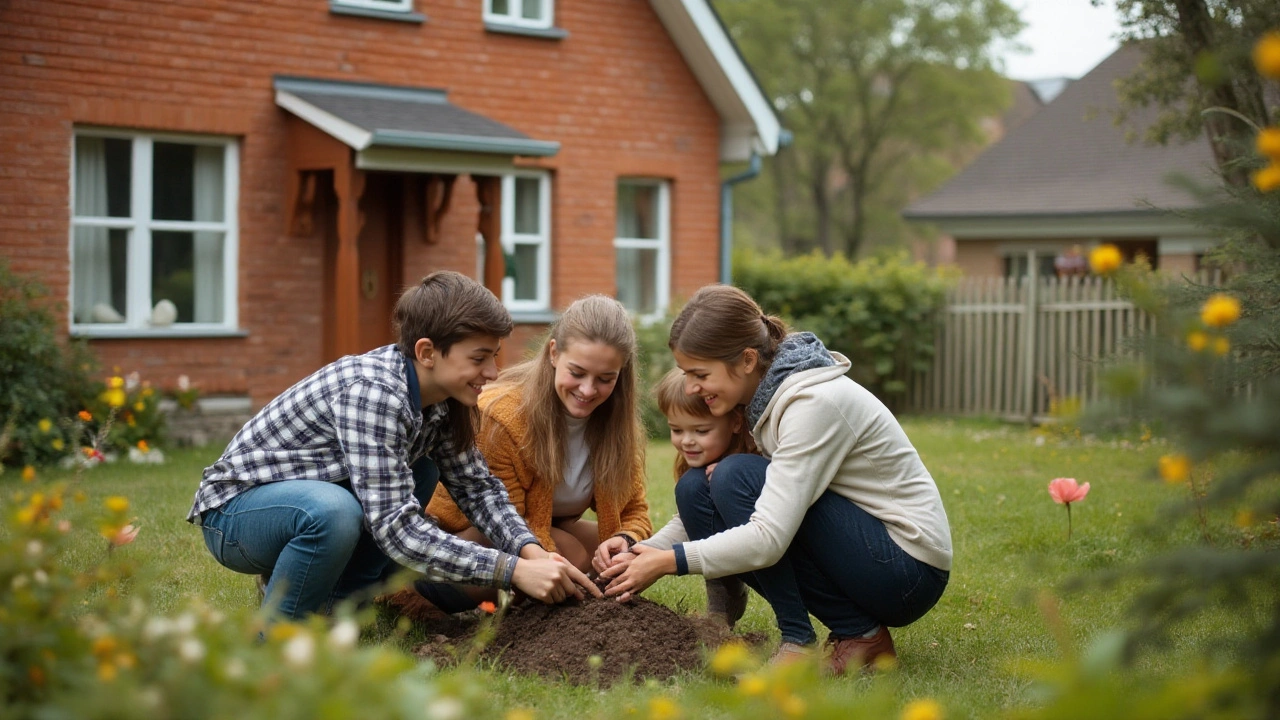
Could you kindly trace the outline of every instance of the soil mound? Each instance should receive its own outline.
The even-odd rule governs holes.
[[[733,636],[722,623],[703,617],[684,616],[642,597],[628,603],[590,598],[580,602],[571,601],[556,605],[529,603],[510,608],[498,626],[494,638],[480,654],[511,671],[581,684],[608,685],[629,676],[637,682],[648,678],[663,679],[702,667],[707,649],[716,647]],[[447,664],[468,650],[480,625],[473,614],[469,619],[437,615],[414,614],[414,619],[425,627],[429,639],[414,650],[415,654]]]

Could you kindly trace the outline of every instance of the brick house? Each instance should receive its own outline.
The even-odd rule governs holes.
[[[13,270],[38,277],[66,306],[66,331],[87,339],[105,367],[134,371],[166,388],[187,374],[207,396],[231,397],[245,412],[331,359],[390,342],[389,311],[400,288],[434,269],[454,269],[482,279],[505,301],[518,322],[508,360],[572,299],[589,292],[613,293],[640,315],[661,313],[667,303],[716,280],[720,245],[721,165],[776,151],[779,121],[706,0],[177,0],[5,0],[0,11],[0,245]]]
[[[1168,212],[1196,208],[1196,199],[1168,181],[1176,174],[1209,186],[1215,179],[1214,161],[1207,139],[1199,138],[1187,143],[1155,146],[1132,140],[1153,122],[1155,110],[1132,112],[1126,123],[1118,125],[1113,121],[1119,104],[1114,82],[1131,74],[1141,59],[1141,46],[1125,45],[987,150],[935,192],[911,204],[903,214],[905,219],[932,224],[955,241],[953,263],[969,276],[996,276],[1053,275],[1060,256],[1060,268],[1079,254],[1079,263],[1089,248],[1103,242],[1116,244],[1128,259],[1144,254],[1158,270],[1186,274],[1200,270],[1200,258],[1215,242],[1189,220]]]

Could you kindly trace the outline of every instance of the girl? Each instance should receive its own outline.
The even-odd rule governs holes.
[[[611,579],[605,594],[627,599],[667,574],[699,573],[713,578],[739,574],[773,607],[783,641],[774,659],[783,661],[806,654],[817,638],[808,615],[814,615],[830,629],[828,667],[835,673],[869,665],[879,657],[896,655],[888,627],[909,625],[934,606],[948,582],[952,556],[949,527],[938,489],[898,422],[877,398],[847,377],[850,361],[830,351],[811,333],[789,334],[781,319],[765,315],[749,296],[737,288],[716,285],[698,291],[673,322],[668,343],[685,378],[685,391],[700,398],[715,416],[726,416],[742,405],[762,457],[742,454],[727,457],[716,466],[713,483],[679,483],[676,504],[690,540],[665,549],[640,545],[616,558],[603,574]]]
[[[739,409],[720,417],[715,417],[700,398],[686,394],[684,390],[684,373],[678,368],[674,368],[661,379],[656,388],[657,402],[669,425],[671,441],[677,451],[673,470],[678,486],[687,476],[686,487],[709,483],[716,464],[728,455],[754,451],[754,445],[744,429],[743,413]],[[706,578],[708,614],[721,618],[732,628],[745,611],[748,599],[746,586],[737,576],[729,576],[716,579]],[[644,544],[665,550],[689,539],[678,513],[663,528]],[[608,566],[608,558],[596,557],[595,570],[603,572]]]
[[[629,314],[618,301],[596,294],[571,303],[551,329],[547,340],[535,356],[505,371],[481,397],[481,424],[476,441],[495,475],[504,482],[512,503],[544,547],[563,556],[580,570],[589,570],[596,552],[610,558],[652,534],[645,494],[644,436],[639,420],[637,400],[637,341]],[[469,523],[445,488],[439,486],[427,509],[443,528],[465,539],[481,542],[487,538]],[[469,608],[484,597],[474,590],[463,597],[456,587],[420,582],[414,585],[425,598],[447,613]],[[595,510],[595,521],[581,519],[587,508]]]

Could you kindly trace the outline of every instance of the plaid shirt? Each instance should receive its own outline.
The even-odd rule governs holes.
[[[445,402],[422,408],[415,369],[394,344],[361,355],[344,357],[304,379],[268,404],[238,432],[217,462],[205,470],[187,521],[196,523],[203,512],[221,506],[243,492],[270,482],[305,479],[333,482],[348,481],[364,510],[364,524],[384,553],[401,564],[425,574],[431,580],[510,587],[514,557],[524,545],[538,542],[511,504],[503,483],[492,475],[476,447],[456,448],[451,438]],[[432,519],[423,514],[410,464],[424,456],[433,459],[440,471],[440,480],[473,524],[502,551],[464,541],[439,528]]]

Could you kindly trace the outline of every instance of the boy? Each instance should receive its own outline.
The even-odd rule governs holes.
[[[599,597],[599,590],[576,568],[544,550],[509,502],[503,483],[492,475],[474,444],[473,416],[481,387],[497,376],[496,357],[501,341],[512,331],[512,319],[497,298],[476,282],[456,272],[434,272],[401,296],[393,314],[399,343],[335,361],[293,386],[262,409],[236,434],[218,462],[206,469],[187,520],[201,526],[207,547],[220,564],[238,572],[267,576],[265,595],[278,601],[278,612],[291,620],[332,609],[332,604],[380,581],[393,569],[392,560],[436,580],[517,589],[542,602],[559,602],[571,594],[581,599],[583,587]],[[494,542],[494,549],[467,542],[442,531],[422,513],[422,503],[431,497],[437,479],[443,482],[473,523]]]

